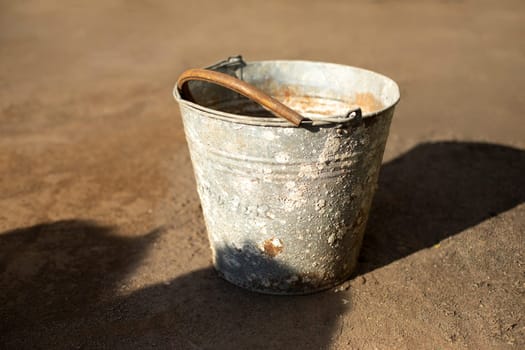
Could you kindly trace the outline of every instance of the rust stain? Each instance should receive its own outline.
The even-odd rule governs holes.
[[[281,86],[271,79],[257,84],[259,88],[285,105],[306,117],[313,116],[330,116],[339,115],[357,107],[361,108],[363,113],[369,113],[381,110],[385,107],[378,98],[370,92],[356,93],[353,97],[349,97],[346,101],[325,97],[309,96],[301,86]],[[240,114],[255,116],[263,116],[267,117],[272,114],[256,103],[248,99],[241,96],[240,98],[229,101],[223,101],[210,107],[226,112]]]
[[[263,245],[264,253],[271,257],[275,257],[276,256],[282,252],[284,247],[281,240],[277,238],[270,238],[270,239],[265,240]]]
[[[278,100],[292,109],[306,116],[311,115],[331,116],[340,114],[352,109],[359,107],[363,113],[375,112],[384,108],[384,106],[378,98],[371,92],[366,92],[356,93],[353,99],[349,96],[348,100],[344,101],[336,99],[331,99],[327,97],[309,96],[303,86],[297,85],[281,85],[271,78],[257,83],[257,87]],[[249,103],[244,102],[248,109],[256,109],[253,102]],[[234,111],[237,113],[242,112],[251,115],[248,110]],[[237,105],[236,108],[244,107]]]
[[[300,113],[331,116],[341,114],[342,112],[359,107],[365,113],[375,112],[384,108],[384,106],[376,96],[370,92],[356,93],[353,100],[344,101],[336,100],[324,97],[308,96],[303,90],[298,87],[290,86],[284,86],[271,92],[275,98],[284,104]]]
[[[283,88],[282,94],[285,99],[287,99],[294,95],[296,93],[290,88],[285,88],[284,90]]]
[[[366,93],[357,93],[355,96],[354,104],[359,106],[363,112],[363,113],[367,113],[376,111],[381,110],[384,106],[372,93],[368,92]]]

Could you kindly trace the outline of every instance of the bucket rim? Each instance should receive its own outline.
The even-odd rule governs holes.
[[[209,117],[238,124],[272,127],[289,127],[298,128],[288,121],[278,117],[260,117],[243,114],[231,113],[221,111],[201,105],[197,103],[184,99],[180,94],[176,83],[172,92],[174,98],[179,104],[184,105],[190,108],[204,113]],[[374,75],[392,84],[394,90],[396,94],[394,102],[378,110],[362,114],[362,119],[368,119],[383,114],[396,106],[401,99],[399,85],[393,79],[383,74],[364,68],[348,65],[320,61],[302,60],[261,60],[259,61],[246,61],[247,65],[259,64],[280,63],[315,64],[319,64],[343,68],[350,68]],[[333,122],[322,125],[324,127],[336,126],[350,123],[351,121]]]

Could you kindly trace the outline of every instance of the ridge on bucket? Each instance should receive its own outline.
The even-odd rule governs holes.
[[[394,81],[377,73],[354,67],[320,62],[298,61],[273,61],[245,62],[240,55],[203,69],[190,69],[181,74],[173,94],[179,104],[211,248],[214,266],[218,273],[227,280],[246,289],[269,294],[306,294],[332,287],[342,282],[350,276],[356,264],[376,184],[391,121],[399,96],[399,88]]]

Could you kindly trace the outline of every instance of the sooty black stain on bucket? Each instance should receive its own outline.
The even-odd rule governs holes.
[[[272,61],[247,63],[229,61],[214,68],[239,78],[294,108],[307,119],[296,127],[286,120],[262,113],[254,104],[249,105],[245,98],[223,87],[206,82],[192,81],[175,89],[174,94],[180,105],[185,131],[216,269],[228,281],[248,289],[271,294],[305,294],[332,287],[348,278],[355,267],[375,188],[390,124],[399,95],[398,87],[392,80],[379,74],[358,68],[324,63],[296,61]],[[190,100],[184,98],[178,89],[185,86]],[[224,112],[235,111],[236,104],[242,106],[242,114]]]

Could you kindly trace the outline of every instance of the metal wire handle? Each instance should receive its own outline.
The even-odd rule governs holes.
[[[230,75],[207,69],[189,69],[182,73],[178,80],[177,85],[182,97],[192,100],[192,98],[186,83],[193,80],[198,80],[213,83],[222,86],[238,93],[248,98],[264,107],[278,117],[284,118],[296,126],[298,126],[306,119],[298,113],[256,87]]]

